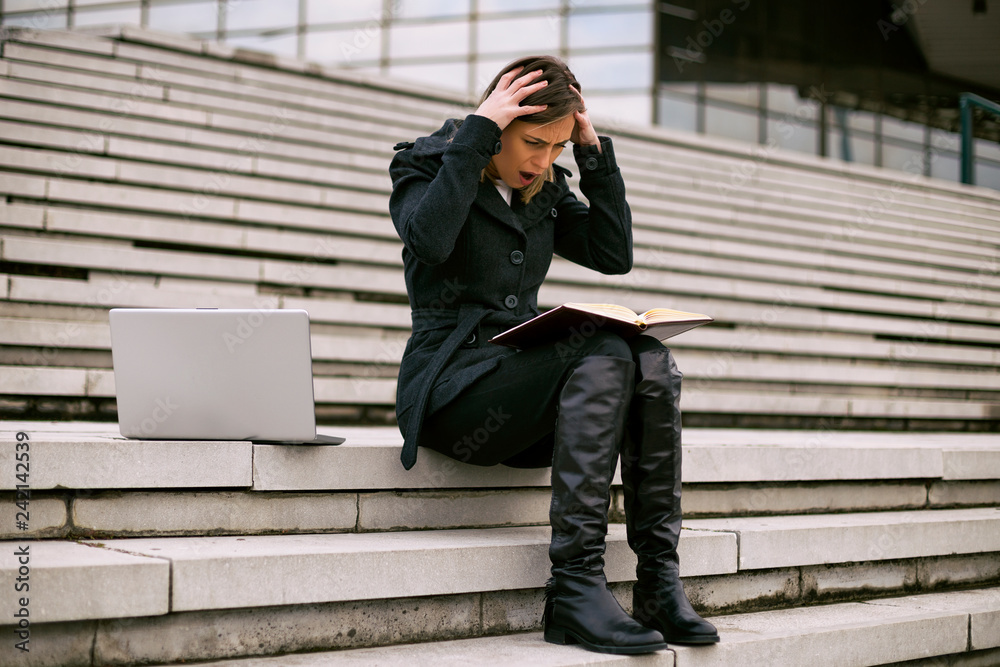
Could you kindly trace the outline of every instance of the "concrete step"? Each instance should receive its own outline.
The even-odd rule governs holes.
[[[732,227],[719,229],[716,238],[707,239],[692,234],[678,223],[677,229],[637,227],[633,230],[635,244],[673,262],[676,256],[700,255],[740,267],[739,261],[750,261],[759,256],[761,246],[770,246],[769,255],[776,261],[772,269],[792,282],[812,282],[803,278],[801,269],[808,267],[807,275],[824,276],[837,276],[837,284],[844,288],[862,291],[873,291],[872,277],[889,280],[891,285],[878,287],[890,291],[895,291],[891,286],[898,281],[903,291],[913,290],[917,294],[926,289],[926,295],[946,296],[936,291],[942,284],[964,284],[970,279],[969,271],[957,267],[945,268],[888,261],[886,256],[878,258],[848,255],[838,250],[850,248],[845,244],[836,247],[824,240],[825,252],[818,252],[814,244],[810,247],[800,238],[757,230],[760,236],[753,235],[750,230],[743,230],[742,234]],[[703,234],[709,235],[712,229],[702,229]],[[853,250],[863,250],[854,245]]]
[[[321,432],[346,436],[348,442],[338,447],[284,447],[237,442],[123,441],[113,424],[6,422],[0,435],[12,441],[18,431],[30,438],[32,458],[33,518],[28,532],[16,531],[14,503],[0,506],[0,538],[303,533],[324,533],[547,524],[549,471],[468,466],[426,450],[413,470],[405,472],[397,462],[402,440],[395,427],[322,427]],[[995,437],[988,434],[917,434],[750,431],[687,428],[684,447],[685,513],[690,518],[725,516],[965,508],[995,505],[1000,493],[1000,458]],[[616,488],[613,505],[617,517],[623,517],[622,497]],[[6,488],[12,495],[16,482],[9,479]],[[0,454],[13,467],[12,453]],[[193,456],[202,465],[190,466]]]
[[[86,643],[98,665],[180,661],[379,645],[538,630],[542,598],[539,588],[547,573],[548,528],[532,528],[350,535],[118,540],[80,544],[50,541],[30,542],[32,638],[55,657],[43,664],[71,664],[67,647]],[[873,609],[857,603],[812,608],[827,611],[806,612],[801,605],[953,586],[991,586],[1000,581],[1000,563],[995,552],[971,556],[838,564],[768,570],[760,573],[735,571],[731,556],[739,548],[735,534],[684,532],[681,543],[682,570],[691,600],[723,630],[722,648],[691,650],[690,659],[714,656],[721,665],[736,664],[740,650],[764,651],[756,664],[799,664],[774,661],[777,651],[792,651],[835,629],[886,616],[894,628],[900,605],[885,602]],[[633,558],[619,526],[611,526],[606,571],[626,610]],[[920,625],[916,635],[948,636],[970,627],[968,615],[944,629]],[[971,605],[987,615],[975,621],[995,630],[994,602],[991,596],[985,610],[963,598],[960,607],[968,614]],[[852,641],[863,644],[886,639],[885,618]],[[107,566],[96,578],[80,570],[78,548],[101,553],[88,556],[90,568]],[[7,542],[15,549],[4,557],[3,580],[12,585],[18,542]],[[717,615],[728,606],[744,611],[779,606],[766,614]],[[71,613],[92,615],[88,620],[56,620]],[[954,599],[923,607],[934,610],[959,603]],[[965,634],[957,646],[941,652],[958,652],[969,644]],[[155,566],[170,561],[169,581]],[[724,571],[715,575],[687,576],[714,568]],[[67,601],[64,590],[81,591],[83,595]],[[169,600],[169,614],[155,611]],[[111,578],[116,581],[115,589],[101,584]],[[125,601],[117,590],[135,594]],[[829,664],[879,664],[883,661]]]
[[[542,588],[548,575],[549,527],[534,527],[315,535],[152,538],[74,542],[51,540],[25,542],[30,553],[32,619],[39,623],[159,615],[168,613],[450,595]],[[687,562],[686,577],[736,572],[736,535],[719,532],[685,533],[680,549]],[[607,557],[609,582],[633,580],[635,560],[625,541],[624,527],[615,523],[609,531]],[[0,555],[0,580],[13,589],[19,569],[16,541]],[[91,568],[100,568],[105,577],[123,577],[122,586],[106,587],[107,578],[94,579]],[[0,603],[6,619],[17,610],[17,598],[11,596]],[[66,598],[65,590],[82,592]]]
[[[97,135],[155,137],[162,141],[196,144],[211,149],[245,153],[259,148],[262,155],[292,157],[298,152],[303,160],[325,162],[345,151],[352,153],[352,164],[373,169],[388,162],[391,146],[382,136],[350,134],[343,126],[322,128],[287,124],[276,134],[274,113],[266,117],[237,115],[230,109],[219,109],[213,113],[154,100],[128,100],[127,114],[122,114],[122,98],[109,92],[80,89],[60,89],[26,80],[0,78],[0,95],[13,101],[10,111],[0,115],[22,123],[31,118],[49,127],[60,126]],[[24,141],[41,145],[63,145],[58,135],[50,139],[46,134],[33,134]],[[93,139],[76,148],[92,151],[103,143],[94,145]],[[26,116],[12,114],[19,109],[35,112]]]
[[[162,166],[128,163],[120,165],[114,160],[93,157],[84,158],[77,155],[73,157],[74,165],[73,173],[116,179],[116,174],[121,171],[120,180],[136,182],[172,183],[177,187],[197,187],[202,184],[197,173],[185,175],[183,169],[176,167],[176,174]],[[300,188],[288,183],[287,178],[291,175],[283,167],[274,174],[286,179],[279,183],[271,183],[268,179],[234,176],[234,168],[227,168],[224,178],[230,190],[238,195],[251,192],[255,198],[267,194],[271,189],[279,199],[291,198],[303,205],[318,202],[315,187]],[[52,162],[51,168],[63,169],[66,158],[59,153],[46,157],[44,152],[7,149],[7,162],[13,165],[28,159],[37,168],[44,168],[38,160]],[[936,248],[942,252],[953,246],[956,252],[968,254],[981,252],[981,240],[977,240],[975,245],[960,245],[936,242]],[[350,186],[353,178],[345,180],[342,174],[328,183],[339,188]],[[77,136],[70,133],[64,141],[68,144],[81,145],[83,135]],[[19,124],[10,130],[20,139],[25,136],[25,128]],[[37,132],[51,142],[56,133],[49,128]],[[893,235],[886,234],[885,238],[898,245],[901,238],[898,231]],[[371,181],[372,186],[379,190],[383,189],[381,179]],[[642,211],[641,193],[635,200],[637,211]],[[336,203],[337,195],[327,194],[327,203]],[[218,159],[230,163],[233,158],[220,155]],[[203,162],[195,161],[200,171],[206,166]],[[802,222],[803,215],[795,214],[796,223]],[[316,173],[317,167],[309,166],[310,174]],[[148,151],[143,151],[144,159],[149,159]],[[657,202],[652,209],[663,209]],[[672,201],[672,207],[677,208],[678,202]],[[344,173],[356,174],[355,169]],[[109,148],[110,155],[116,152]],[[768,215],[767,220],[775,219]]]
[[[5,317],[0,314],[0,344],[33,347],[100,350],[109,352],[111,348],[110,327],[107,321],[71,321],[52,319],[17,317]],[[344,361],[391,366],[395,372],[408,336],[400,334],[391,337],[374,328],[365,328],[355,336],[345,334],[318,332],[312,333],[310,347],[314,361]]]
[[[384,102],[381,106],[374,104],[376,100],[374,94],[360,100],[349,100],[345,94],[346,85],[334,86],[324,82],[310,90],[305,87],[304,78],[298,73],[288,73],[280,82],[286,84],[278,89],[268,89],[247,80],[242,74],[257,68],[241,65],[231,67],[227,76],[181,68],[184,63],[206,59],[177,57],[170,62],[162,62],[162,56],[170,53],[155,49],[140,49],[116,43],[118,52],[110,63],[106,57],[77,53],[39,47],[26,41],[12,43],[3,56],[8,60],[121,78],[151,77],[171,88],[210,88],[233,99],[270,101],[292,106],[322,108],[339,115],[358,116],[361,108],[370,108],[370,119],[390,123],[414,125],[414,116],[432,119],[430,108],[440,108],[437,104],[425,110],[419,102],[405,109],[396,96],[381,95],[377,101]],[[299,84],[297,89],[287,84]]]
[[[79,620],[81,599],[102,614],[92,618],[127,617],[132,606],[182,612],[451,595],[541,588],[547,571],[548,525],[503,528],[287,535],[247,535],[86,540],[79,543],[59,540],[31,541],[34,600],[41,600],[33,615],[40,623]],[[783,599],[794,601],[850,595],[860,591],[897,590],[959,584],[969,585],[1000,579],[1000,507],[965,509],[778,516],[686,520],[680,543],[682,576],[702,579],[693,585],[693,600],[716,609]],[[624,525],[610,524],[606,559],[609,582],[633,582],[635,559],[625,541]],[[119,594],[119,588],[101,588],[86,567],[79,567],[81,552],[97,567],[142,592],[142,604]],[[156,561],[170,564],[170,576],[150,593],[142,567]],[[1,579],[13,586],[19,567],[15,550],[0,556]],[[350,509],[334,507],[321,498],[315,510],[350,515]],[[368,497],[365,511],[365,517],[378,516],[377,498]],[[91,592],[69,600],[61,592],[68,589]],[[247,587],[246,581],[267,581],[265,586]],[[704,579],[724,576],[730,584]],[[451,512],[464,506],[457,497]],[[428,576],[433,572],[447,572],[447,577]],[[121,558],[124,553],[140,560]]]
[[[812,156],[786,151],[769,152],[745,143],[659,128],[647,129],[612,125],[626,152],[641,164],[643,160],[656,171],[662,170],[687,181],[695,189],[704,189],[724,198],[730,194],[750,191],[759,187],[779,192],[802,193],[834,193],[839,200],[860,197],[869,199],[874,209],[895,208],[897,194],[907,193],[905,207],[913,205],[925,210],[936,211],[946,219],[951,203],[962,199],[954,211],[988,220],[1000,197],[995,189],[972,188],[953,182],[856,163],[847,163],[836,160],[817,160]]]
[[[371,291],[385,294],[406,295],[402,273],[397,269],[378,266],[315,264],[305,269],[299,261],[241,257],[169,250],[135,248],[127,244],[105,240],[72,240],[9,235],[3,237],[4,242],[0,251],[2,259],[13,262],[66,266],[109,272],[118,271],[127,275],[162,275],[248,283],[253,284],[264,283],[300,287],[304,285],[349,291]]]
[[[695,531],[724,531],[739,535],[739,569],[753,570],[821,564],[878,561],[965,553],[1000,552],[1000,507],[987,507],[982,509],[902,512],[883,512],[773,517],[746,517],[690,520],[684,523],[687,529]]]
[[[247,442],[142,441],[122,439],[115,424],[74,422],[28,422],[4,421],[0,436],[12,439],[17,432],[27,433],[32,445],[32,460],[36,462],[32,480],[32,489],[98,489],[251,487],[255,491],[282,491],[533,487],[549,485],[547,469],[484,468],[461,463],[427,450],[412,470],[404,471],[397,460],[403,439],[395,427],[320,427],[321,432],[346,436],[347,442],[337,447],[257,445]],[[685,434],[683,477],[687,483],[733,483],[918,479],[965,480],[1000,480],[1000,443],[994,434],[739,430],[687,428]],[[194,454],[212,462],[192,470],[184,461]],[[0,452],[0,460],[13,465],[13,452]],[[13,490],[14,480],[1,479],[0,489]]]
[[[864,184],[850,179],[825,177],[822,187],[784,181],[769,174],[770,165],[764,165],[757,178],[741,178],[739,186],[733,183],[732,173],[744,164],[717,155],[709,168],[689,167],[688,160],[678,164],[677,157],[659,151],[657,145],[643,151],[638,144],[622,139],[621,164],[629,182],[635,181],[642,191],[646,184],[657,183],[659,194],[687,199],[694,193],[716,195],[715,203],[746,207],[755,200],[761,208],[778,210],[809,208],[810,203],[819,200],[830,203],[829,209],[806,216],[817,219],[846,217],[856,222],[869,223],[880,229],[894,228],[920,236],[936,236],[956,243],[978,238],[985,240],[996,239],[996,231],[990,224],[992,213],[990,206],[959,207],[957,211],[946,208],[955,195],[927,201],[918,185],[903,178],[890,186],[866,188]],[[786,169],[788,175],[796,172]]]
[[[325,236],[306,231],[241,229],[225,224],[124,214],[112,214],[61,208],[57,205],[45,207],[11,205],[3,207],[0,219],[5,225],[42,229],[42,218],[45,230],[104,237],[183,243],[198,246],[287,254],[314,258],[321,246],[323,259],[341,259],[399,265],[399,241],[389,224],[372,226],[369,219],[365,232],[379,235],[385,241],[342,238],[336,244],[324,243]],[[855,289],[859,291],[936,299],[947,298],[971,277],[966,265],[962,271],[863,258],[833,257],[819,250],[815,244],[798,249],[772,246],[768,254],[775,263],[767,279],[793,285],[832,285],[841,290]],[[760,280],[759,259],[761,240],[751,244],[718,238],[711,241],[670,232],[637,229],[636,265],[643,268],[660,269],[669,266],[671,270],[755,280]],[[1000,291],[985,283],[969,296],[968,302],[982,301],[995,306],[1000,300]],[[356,227],[339,229],[339,216],[334,216],[333,229],[356,234]],[[878,280],[878,288],[872,287],[872,275],[881,275],[891,280]]]
[[[302,308],[310,311],[310,322],[355,325],[359,322],[377,322],[385,328],[404,332],[409,329],[411,321],[409,305],[348,301],[339,299],[298,297],[279,293],[261,293],[254,284],[203,280],[181,277],[162,277],[156,280],[120,272],[89,269],[86,281],[18,275],[0,274],[0,295],[23,307],[54,305],[69,306],[77,316],[87,321],[106,321],[108,306],[155,307],[283,308]]]
[[[541,588],[547,575],[547,551],[550,529],[546,526],[531,527],[319,535],[118,539],[82,542],[121,553],[171,561],[170,611],[209,610]],[[978,509],[690,520],[685,523],[680,549],[683,577],[703,577],[769,570],[909,560],[1000,553],[1000,507]],[[606,571],[610,582],[633,581],[635,560],[627,545],[622,524],[612,524],[609,531]],[[819,592],[850,588],[841,575],[815,576]],[[406,576],[407,572],[447,572],[446,577]],[[249,588],[244,583],[264,576],[269,585]],[[1000,576],[1000,563],[980,574],[987,578]],[[866,576],[872,580],[883,574],[874,565]],[[51,620],[66,620],[53,608]],[[61,542],[42,542],[55,548]]]
[[[547,666],[641,664],[662,667],[730,667],[734,665],[800,665],[846,667],[895,664],[911,660],[927,660],[926,664],[996,664],[1000,656],[1000,589],[993,588],[974,591],[939,593],[820,606],[712,617],[722,639],[718,645],[695,647],[672,645],[666,650],[640,657],[593,654],[574,646],[557,646],[546,643],[538,633],[329,652],[206,662],[206,667],[320,667],[328,665],[419,665],[460,666],[491,663],[507,665]]]
[[[7,77],[70,90],[99,91],[105,94],[132,95],[150,100],[163,100],[196,111],[223,110],[235,115],[244,114],[273,118],[279,109],[284,109],[300,123],[321,127],[336,123],[343,126],[345,120],[341,114],[333,115],[318,107],[302,107],[275,99],[268,100],[241,98],[237,107],[225,103],[232,98],[205,85],[200,88],[188,88],[163,81],[155,64],[141,71],[141,78],[105,75],[27,62],[7,61]],[[378,134],[384,125],[356,111],[350,121],[362,134]],[[396,120],[395,125],[407,124],[409,132],[425,130],[427,123],[415,124],[404,117]],[[379,111],[372,109],[372,115],[379,115]]]
[[[48,622],[293,605],[304,605],[540,589],[548,573],[549,526],[358,533],[109,539],[81,541],[29,540],[35,621]],[[776,598],[791,603],[884,590],[889,592],[957,584],[974,585],[1000,580],[1000,507],[970,509],[687,520],[679,544],[682,577],[693,578],[692,599],[710,609],[756,606]],[[611,583],[634,581],[635,558],[627,544],[623,524],[609,525],[605,571]],[[20,568],[15,548],[0,554],[0,580],[13,588]],[[123,582],[118,588],[106,588],[90,574],[92,566]],[[162,573],[154,584],[143,568],[169,564],[169,577]],[[16,612],[14,597],[0,603],[0,611]],[[88,595],[66,598],[64,590],[88,591]],[[95,615],[81,618],[81,604]],[[160,611],[132,613],[133,607]],[[135,600],[119,591],[134,590]],[[248,581],[261,581],[261,586],[246,586]]]
[[[758,244],[771,244],[781,247],[790,247],[812,251],[821,247],[834,263],[839,256],[901,263],[918,263],[960,271],[968,269],[968,260],[975,262],[989,259],[987,250],[969,245],[961,246],[959,254],[936,252],[928,253],[926,244],[909,243],[896,232],[853,223],[844,223],[835,226],[825,225],[809,220],[784,220],[746,209],[707,210],[703,205],[670,202],[669,206],[659,205],[653,208],[633,208],[633,221],[637,226],[655,231],[660,230],[692,235],[706,244],[705,238],[737,240]]]

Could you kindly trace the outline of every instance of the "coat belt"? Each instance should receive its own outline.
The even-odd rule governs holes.
[[[458,324],[459,320],[460,311],[456,309],[445,309],[421,309],[411,310],[411,315],[412,329],[413,333],[423,332],[437,329],[454,327]]]

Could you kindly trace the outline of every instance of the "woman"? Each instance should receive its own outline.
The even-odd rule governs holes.
[[[718,642],[717,631],[691,608],[678,577],[677,544],[681,522],[679,374],[668,349],[648,335],[627,339],[601,331],[519,351],[488,343],[491,336],[538,315],[537,294],[554,254],[606,274],[626,274],[632,267],[631,216],[610,138],[597,136],[585,107],[579,83],[561,60],[545,56],[523,58],[506,66],[488,87],[476,112],[461,120],[450,120],[430,136],[399,145],[389,170],[394,184],[389,208],[401,240],[413,327],[400,367],[396,409],[404,444],[401,461],[408,470],[415,463],[418,445],[470,464],[552,468],[550,572],[543,618],[545,640],[556,643],[579,643],[593,650],[612,653],[643,653],[665,648],[664,640],[681,643]],[[627,615],[607,588],[603,567],[611,482],[620,453],[629,544],[639,557],[633,601],[637,621]],[[579,201],[566,184],[567,171],[553,162],[570,141],[588,206]]]

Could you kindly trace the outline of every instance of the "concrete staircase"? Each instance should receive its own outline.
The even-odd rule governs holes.
[[[664,305],[714,314],[718,323],[676,339],[673,349],[686,376],[682,572],[691,599],[723,632],[721,644],[627,659],[545,644],[538,634],[547,561],[548,470],[476,469],[425,451],[411,472],[398,465],[401,438],[391,421],[395,376],[409,325],[398,243],[386,213],[390,148],[468,110],[465,101],[388,81],[123,26],[96,34],[16,30],[6,33],[0,65],[0,418],[0,618],[0,665],[117,665],[220,661],[238,665],[401,664],[613,664],[629,660],[659,665],[1000,665],[1000,279],[1000,193],[698,137],[627,127],[607,118],[602,131],[614,135],[635,216],[636,271],[606,279],[557,259],[542,294],[543,307],[566,301],[613,301],[639,309]],[[317,409],[325,432],[348,436],[340,447],[283,447],[237,442],[124,441],[117,433],[107,318],[110,306],[304,307],[311,315]],[[626,606],[635,563],[618,522],[609,534],[606,572]],[[18,651],[15,618],[28,609],[30,652]],[[21,576],[31,577],[26,605],[14,591]],[[29,453],[30,471],[19,481],[16,455]],[[18,483],[29,486],[29,504],[18,508]],[[622,519],[619,488],[612,509]]]
[[[476,662],[491,654],[508,655],[512,664],[586,664],[596,656],[574,647],[548,647],[539,637],[541,590],[547,575],[547,470],[479,469],[427,453],[409,473],[395,465],[402,439],[392,428],[328,428],[349,438],[341,447],[256,446],[245,442],[127,442],[108,424],[7,422],[0,436],[9,444],[25,432],[31,455],[30,530],[17,532],[14,499],[0,505],[6,547],[0,559],[0,590],[14,590],[21,546],[29,548],[32,662],[24,662],[9,642],[0,646],[2,664],[98,665],[175,662],[337,649],[335,653],[276,658],[271,664],[388,663],[428,664],[433,660]],[[724,640],[717,648],[673,648],[655,657],[654,664],[806,664],[882,664],[949,654],[1000,657],[1000,445],[993,434],[897,434],[689,429],[685,448],[686,518],[681,544],[682,572],[692,601],[718,623]],[[612,524],[608,540],[607,575],[625,604],[635,562],[620,524]],[[12,595],[0,599],[0,612],[10,619],[21,607]],[[3,448],[3,469],[14,469],[13,447]],[[617,489],[613,508],[620,518],[621,496]]]

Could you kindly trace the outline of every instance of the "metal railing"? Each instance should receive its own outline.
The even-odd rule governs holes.
[[[961,182],[967,184],[975,184],[975,176],[974,172],[975,164],[973,127],[973,107],[978,107],[1000,117],[1000,105],[973,93],[961,93],[960,98],[961,140]]]

